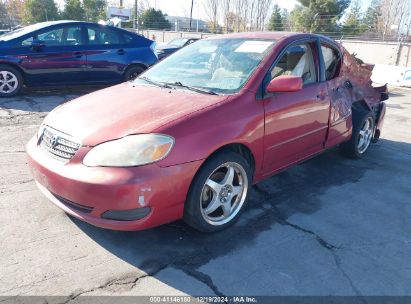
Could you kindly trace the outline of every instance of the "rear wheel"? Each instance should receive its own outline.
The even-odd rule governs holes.
[[[191,186],[185,207],[184,220],[191,226],[198,230],[205,232],[213,232],[221,230],[233,224],[238,218],[246,203],[251,184],[251,168],[247,161],[240,155],[234,152],[229,151],[225,151],[212,157],[205,163],[196,176]]]
[[[20,72],[16,69],[10,66],[6,65],[0,65],[0,97],[10,97],[18,93],[21,89],[23,85],[23,78]]]
[[[342,144],[341,144],[340,148],[342,153],[347,156],[353,158],[360,158],[364,156],[370,145],[372,141],[375,130],[375,121],[374,117],[371,112],[367,111],[357,111],[353,113],[353,130],[351,140]]]
[[[127,69],[124,77],[125,81],[131,81],[137,78],[140,74],[144,72],[146,70],[141,66],[132,66]]]

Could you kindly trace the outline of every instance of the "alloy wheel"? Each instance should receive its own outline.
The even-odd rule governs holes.
[[[15,91],[18,87],[19,83],[17,77],[12,72],[2,70],[4,71],[0,71],[0,93],[5,94],[10,94]]]
[[[248,178],[244,169],[240,164],[233,162],[228,162],[215,169],[207,179],[201,193],[200,200],[202,216],[206,222],[212,225],[217,226],[225,224],[231,221],[238,213],[241,209],[247,196],[248,182]]]
[[[374,129],[373,125],[374,125],[372,117],[368,117],[364,122],[362,127],[360,131],[359,130],[358,145],[357,143],[358,152],[361,154],[365,152],[369,146],[371,142],[374,131]]]

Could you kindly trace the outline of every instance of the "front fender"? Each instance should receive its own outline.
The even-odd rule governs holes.
[[[247,93],[240,96],[230,98],[218,105],[210,109],[205,109],[171,125],[165,126],[155,131],[170,135],[175,138],[175,145],[170,155],[158,163],[161,166],[169,166],[206,159],[214,152],[224,146],[235,143],[244,145],[251,151],[255,160],[256,174],[262,166],[263,154],[264,122],[264,111],[263,104],[255,99],[254,93]]]

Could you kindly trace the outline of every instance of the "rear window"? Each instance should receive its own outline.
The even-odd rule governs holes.
[[[94,45],[106,45],[117,44],[121,44],[123,43],[122,39],[122,35],[111,29],[102,27],[98,27],[100,28],[89,28],[87,29],[88,37],[88,43]]]

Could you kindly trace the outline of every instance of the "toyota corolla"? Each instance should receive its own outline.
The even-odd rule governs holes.
[[[199,41],[170,56],[144,73],[135,80],[89,94],[58,107],[47,116],[37,133],[27,145],[29,165],[39,188],[48,198],[67,213],[96,226],[119,230],[140,230],[183,219],[196,229],[207,232],[218,231],[234,223],[244,209],[253,184],[337,145],[345,155],[355,158],[363,157],[372,142],[378,141],[386,108],[383,100],[388,99],[385,87],[373,87],[370,80],[373,66],[360,63],[336,42],[323,36],[310,34],[268,33],[242,33],[214,37]]]

